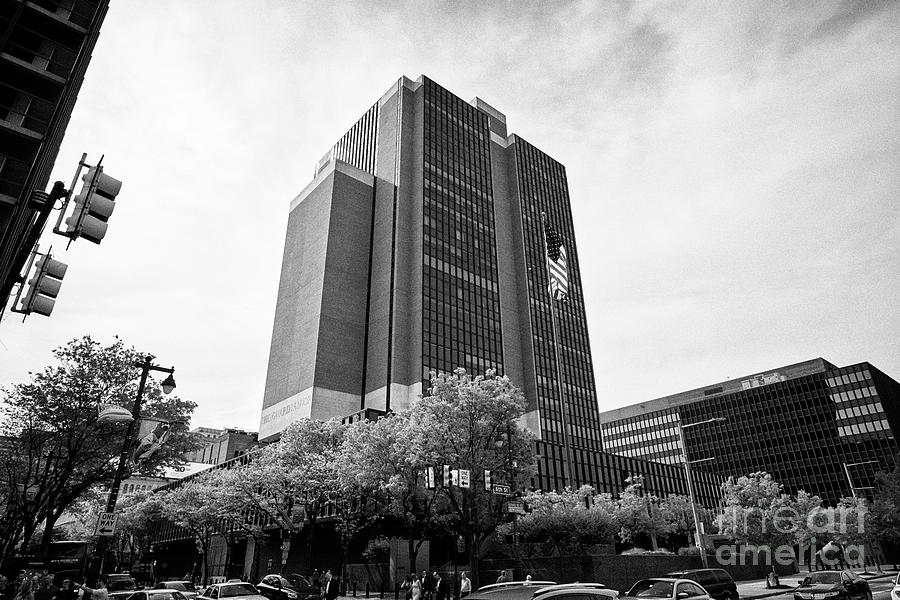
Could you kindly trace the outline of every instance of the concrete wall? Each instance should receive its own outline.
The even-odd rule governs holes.
[[[290,423],[304,417],[325,419],[345,416],[360,409],[365,347],[365,310],[367,299],[369,251],[374,180],[372,175],[337,160],[323,169],[316,178],[291,204],[278,293],[259,435],[261,441],[271,441]]]

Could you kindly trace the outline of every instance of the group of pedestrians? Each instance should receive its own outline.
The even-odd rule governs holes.
[[[77,600],[83,591],[87,596],[87,600],[108,600],[108,596],[104,597],[103,593],[95,594],[95,590],[74,583],[69,579],[64,579],[58,587],[54,582],[54,576],[47,573],[30,573],[22,571],[14,581],[8,581],[4,576],[0,575],[0,599],[5,600]]]
[[[420,575],[413,574],[406,576],[400,588],[406,592],[406,600],[451,600],[448,594],[450,585],[441,573],[435,571],[430,576],[427,571],[423,569]],[[466,597],[471,591],[471,582],[466,573],[462,572],[460,580],[460,598]]]
[[[8,581],[6,577],[0,574],[0,600],[109,600],[104,580],[100,578],[95,589],[64,579],[58,587],[54,582],[54,576],[46,572],[40,573],[32,573],[21,571],[14,581]]]
[[[340,595],[340,588],[338,580],[334,578],[331,570],[326,570],[321,572],[317,569],[315,569],[310,579],[311,584],[318,587],[321,600],[334,600]]]

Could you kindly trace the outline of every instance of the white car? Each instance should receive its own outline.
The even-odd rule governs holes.
[[[894,583],[894,586],[892,590],[891,595],[892,600],[900,600],[900,575],[899,573]]]
[[[233,581],[209,585],[204,590],[197,600],[219,600],[229,598],[233,598],[237,600],[266,600],[266,598],[259,593],[256,587],[252,584],[247,582]]]
[[[694,581],[686,579],[668,578],[653,578],[639,581],[625,594],[624,598],[628,599],[649,600],[710,600],[709,594],[701,585]]]

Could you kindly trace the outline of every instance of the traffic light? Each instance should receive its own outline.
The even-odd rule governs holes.
[[[451,470],[449,465],[443,465],[443,486],[449,488],[451,485]]]
[[[109,219],[115,207],[115,198],[121,190],[122,182],[107,175],[103,171],[102,167],[91,167],[82,178],[84,183],[79,194],[75,196],[75,207],[73,213],[65,221],[66,229],[63,233],[73,239],[81,237],[99,245],[106,234]]]
[[[33,312],[45,316],[50,316],[67,269],[67,265],[59,261],[54,260],[50,255],[46,254],[36,262],[34,274],[27,282],[28,289],[23,293],[20,310],[15,311],[28,314]]]
[[[492,480],[491,471],[485,468],[484,473],[484,480],[485,488],[488,492],[492,490],[493,481]]]
[[[425,485],[426,489],[435,489],[435,475],[434,468],[430,466],[426,468],[425,475]]]

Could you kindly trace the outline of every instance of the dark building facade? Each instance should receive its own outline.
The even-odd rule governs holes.
[[[0,4],[0,142],[0,314],[5,307],[12,288],[18,281],[29,254],[37,242],[52,209],[52,201],[34,192],[43,192],[48,185],[53,166],[108,6],[108,0],[6,0]]]
[[[680,463],[683,446],[690,460],[713,459],[696,467],[725,476],[739,476],[758,471],[770,472],[790,493],[803,489],[833,504],[841,497],[869,489],[878,470],[890,471],[898,462],[897,434],[900,430],[900,384],[867,362],[840,368],[820,358],[607,412],[601,414],[604,448],[611,453],[669,463]],[[697,423],[714,417],[726,420],[683,430],[683,439],[678,424]]]
[[[417,81],[401,78],[317,163],[313,181],[291,203],[260,427],[260,441],[273,441],[289,423],[300,418],[346,417],[363,411],[384,412],[405,408],[428,387],[429,372],[462,368],[478,374],[493,368],[523,389],[528,403],[524,424],[540,437],[538,487],[557,490],[564,486],[565,437],[570,440],[574,470],[569,485],[592,484],[604,491],[620,491],[627,476],[640,473],[655,492],[685,492],[682,468],[601,453],[600,426],[569,194],[564,166],[522,138],[508,133],[505,116],[478,98],[468,103],[424,76]],[[540,213],[561,236],[568,254],[571,293],[567,302],[558,304],[559,360],[565,386],[559,386]],[[710,475],[704,498],[716,497],[717,480]]]

